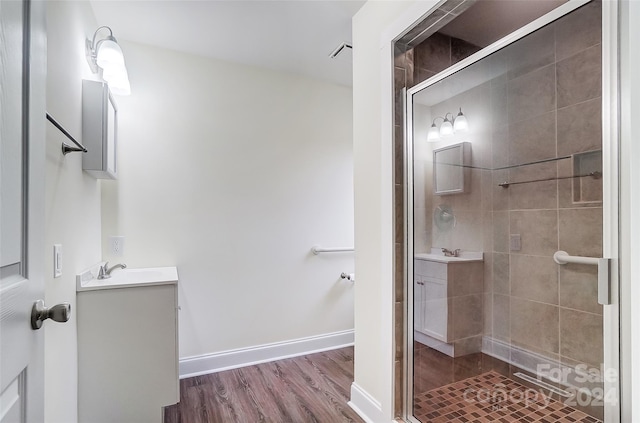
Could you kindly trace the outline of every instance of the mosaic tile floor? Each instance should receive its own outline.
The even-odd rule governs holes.
[[[567,422],[594,423],[602,423],[597,419],[548,397],[538,390],[530,389],[495,372],[491,371],[486,373],[438,388],[416,396],[414,400],[414,414],[422,423],[479,423],[490,422],[507,423],[520,422],[563,423]]]

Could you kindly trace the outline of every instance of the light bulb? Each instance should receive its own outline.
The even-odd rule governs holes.
[[[454,120],[453,128],[455,132],[463,132],[468,130],[468,123],[466,118],[460,109],[459,113],[458,114]]]
[[[453,135],[454,131],[453,132],[453,127],[450,121],[446,118],[445,119],[440,128],[440,136],[443,137],[448,137]]]
[[[434,122],[428,132],[427,139],[428,142],[437,142],[440,138],[440,134],[438,129],[435,124]]]
[[[104,69],[113,66],[124,66],[124,59],[122,51],[115,39],[111,38],[110,39],[106,39],[99,42],[97,47],[96,60],[97,65]]]

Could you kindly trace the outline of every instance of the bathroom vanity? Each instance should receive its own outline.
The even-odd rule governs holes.
[[[115,270],[109,279],[97,280],[97,267],[77,275],[78,363],[78,403],[79,423],[111,423],[115,422],[156,423],[163,421],[163,407],[179,402],[178,345],[178,276],[176,267]]]
[[[433,249],[432,253],[414,254],[414,339],[443,353],[455,357],[481,351],[483,324],[483,289],[484,279],[483,256],[482,252],[463,252],[460,257],[447,257],[438,249]]]

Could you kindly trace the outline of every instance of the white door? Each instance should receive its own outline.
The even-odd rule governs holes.
[[[32,330],[30,321],[32,305],[35,301],[44,297],[43,273],[44,177],[46,38],[44,27],[44,2],[24,0],[6,1],[0,2],[0,276],[0,422],[42,422],[44,405],[43,331]]]

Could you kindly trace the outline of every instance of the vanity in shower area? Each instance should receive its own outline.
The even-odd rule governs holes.
[[[440,248],[433,248],[431,253],[414,254],[414,340],[437,350],[452,357],[456,357],[482,351],[483,316],[483,288],[484,281],[483,252],[462,252],[456,257],[445,256]]]

